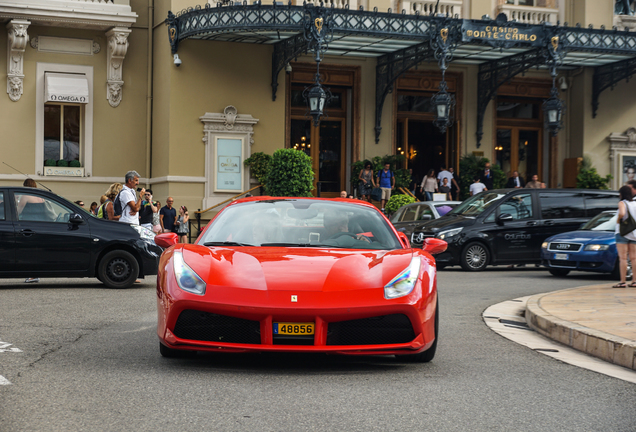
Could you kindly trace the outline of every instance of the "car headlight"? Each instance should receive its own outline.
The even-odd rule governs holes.
[[[543,242],[541,246],[542,249],[547,249],[548,247],[548,242]]]
[[[155,236],[155,234],[150,230],[146,228],[139,225],[131,224],[131,228],[132,226],[137,232],[140,236],[140,239],[153,241]]]
[[[205,293],[206,284],[199,275],[186,264],[183,258],[182,250],[176,250],[173,255],[173,263],[176,280],[179,287],[184,291],[200,295]]]
[[[462,231],[463,227],[459,227],[461,228],[458,228],[442,231],[437,234],[436,237],[440,239],[445,240],[458,234]]]
[[[405,296],[411,293],[414,288],[420,273],[421,260],[420,257],[413,257],[408,267],[397,276],[390,281],[384,288],[384,294],[386,299],[392,299]]]
[[[589,244],[585,246],[584,250],[589,251],[604,251],[609,249],[609,245],[605,244]]]

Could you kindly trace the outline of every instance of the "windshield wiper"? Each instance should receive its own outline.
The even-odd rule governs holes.
[[[246,247],[255,246],[253,245],[230,241],[224,241],[222,242],[208,242],[204,243],[204,246],[239,246]]]
[[[266,247],[320,247],[323,245],[319,244],[301,243],[277,242],[273,242],[271,243],[263,243],[259,246]]]

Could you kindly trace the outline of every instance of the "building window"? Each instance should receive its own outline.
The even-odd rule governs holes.
[[[49,166],[56,165],[58,161],[64,161],[68,163],[74,161],[81,163],[82,121],[82,107],[78,105],[60,104],[46,104],[44,108],[44,163]]]
[[[92,173],[93,135],[93,67],[76,65],[37,63],[36,72],[36,123],[35,146],[35,171],[38,175],[57,176],[89,177]]]

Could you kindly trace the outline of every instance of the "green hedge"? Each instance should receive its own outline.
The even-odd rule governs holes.
[[[302,197],[308,197],[312,196],[314,173],[312,169],[312,161],[310,157],[303,152],[293,149],[279,149],[274,152],[271,160],[269,172],[266,178],[266,193],[271,196]]]

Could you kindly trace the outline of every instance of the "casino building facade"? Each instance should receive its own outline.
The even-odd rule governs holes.
[[[601,175],[612,174],[614,189],[636,171],[636,85],[629,80],[636,66],[636,19],[616,13],[613,0],[354,0],[324,4],[239,2],[192,4],[192,0],[0,0],[0,16],[5,23],[5,65],[8,97],[0,98],[3,155],[0,176],[5,184],[22,183],[24,172],[69,199],[97,200],[110,183],[122,180],[126,171],[136,169],[161,202],[169,195],[192,209],[206,209],[256,185],[242,162],[251,154],[295,146],[312,156],[317,194],[334,197],[341,189],[351,190],[351,162],[401,152],[418,177],[442,165],[457,167],[460,156],[473,154],[494,160],[508,173],[516,169],[524,178],[536,174],[551,187],[573,187],[577,159],[588,154]],[[332,94],[317,125],[308,114],[307,89],[315,85],[318,59],[321,86]]]

